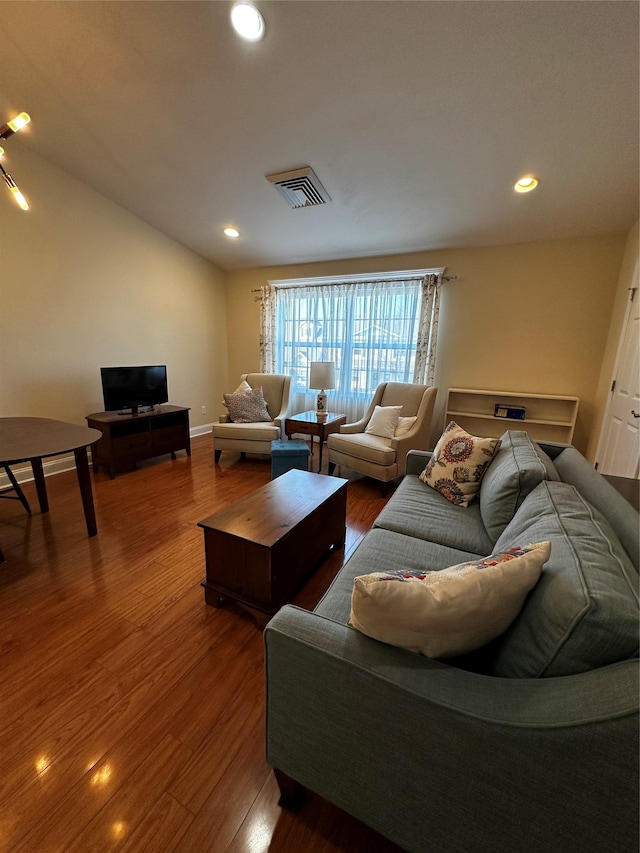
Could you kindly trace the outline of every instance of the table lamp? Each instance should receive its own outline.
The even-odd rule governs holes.
[[[310,362],[309,387],[314,390],[319,390],[316,403],[316,413],[319,420],[326,419],[327,413],[327,396],[324,389],[331,389],[335,388],[335,369],[334,362]]]

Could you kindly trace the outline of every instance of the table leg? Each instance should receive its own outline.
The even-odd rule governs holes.
[[[321,473],[322,467],[323,444],[324,443],[323,439],[324,437],[321,431],[319,435],[319,462],[318,473]]]
[[[34,477],[40,509],[42,513],[46,513],[49,509],[46,486],[43,468],[42,458],[35,458],[30,460]]]
[[[74,449],[76,468],[88,534],[90,537],[97,535],[97,529],[89,468],[86,447]]]
[[[20,485],[17,481],[13,473],[8,465],[4,465],[4,469],[14,491],[28,514],[32,514],[29,503]]]

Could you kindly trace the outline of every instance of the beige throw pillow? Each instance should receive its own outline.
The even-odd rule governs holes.
[[[247,392],[243,392],[236,394],[224,394],[225,404],[227,406],[231,420],[235,423],[244,423],[271,422],[272,419],[266,407],[262,387],[258,387]]]
[[[397,438],[401,437],[407,434],[411,429],[417,420],[417,416],[413,416],[411,417],[399,417],[397,426],[395,430],[394,437]]]
[[[434,658],[454,657],[477,649],[504,632],[519,613],[527,595],[539,579],[543,565],[549,558],[551,545],[547,541],[522,547],[515,547],[479,560],[461,564],[437,571],[400,571],[377,573],[356,577],[353,584],[350,626],[377,640]]]
[[[398,424],[399,416],[402,406],[381,407],[376,405],[373,413],[365,429],[365,433],[376,435],[385,438],[393,438],[396,428]]]
[[[437,443],[429,462],[420,476],[420,480],[438,491],[452,503],[465,507],[478,495],[483,476],[500,447],[501,438],[485,438],[473,436],[452,421],[448,425]]]

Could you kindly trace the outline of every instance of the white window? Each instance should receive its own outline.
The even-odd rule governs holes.
[[[299,281],[271,282],[269,288],[263,288],[262,370],[292,375],[292,403],[298,411],[314,408],[315,392],[309,388],[309,366],[312,361],[330,361],[335,363],[336,389],[327,389],[329,410],[346,414],[349,421],[360,417],[368,405],[377,386],[382,382],[424,382],[419,373],[427,374],[424,363],[425,346],[432,356],[435,352],[433,303],[429,311],[427,343],[421,346],[426,290],[438,290],[442,270],[416,270],[375,276]]]

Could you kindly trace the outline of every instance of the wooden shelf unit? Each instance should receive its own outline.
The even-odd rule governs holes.
[[[93,470],[96,474],[101,464],[106,467],[112,480],[119,473],[133,468],[137,462],[170,453],[173,459],[177,450],[184,449],[189,457],[191,453],[189,423],[189,408],[167,405],[163,405],[150,412],[125,415],[119,415],[115,412],[103,412],[91,414],[86,417],[88,426],[100,430],[102,436],[92,448]]]
[[[569,396],[534,394],[507,391],[449,388],[445,418],[445,426],[453,420],[470,433],[486,437],[499,437],[508,429],[525,430],[535,440],[559,442],[570,444],[573,438],[580,398]],[[525,407],[525,419],[495,417],[494,411],[497,404],[512,407]]]

